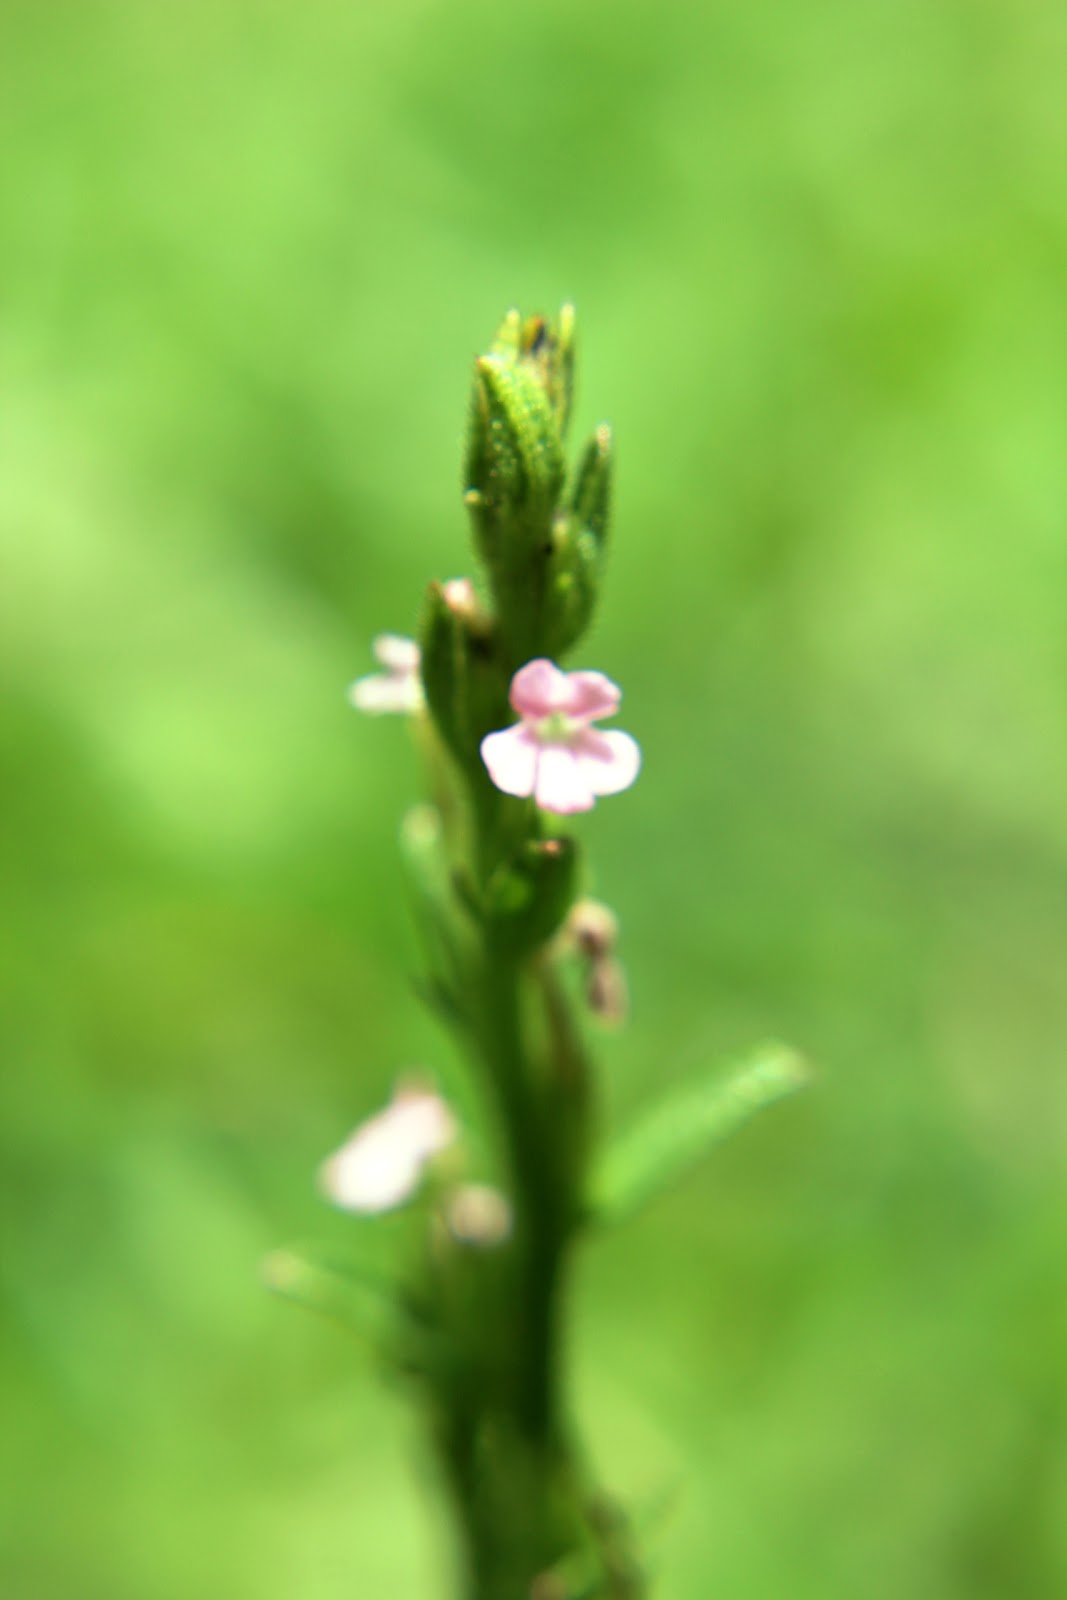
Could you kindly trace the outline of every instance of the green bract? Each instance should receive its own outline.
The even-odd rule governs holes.
[[[606,428],[599,429],[583,455],[572,492],[566,496],[563,444],[569,420],[573,388],[575,336],[573,308],[564,307],[556,323],[509,313],[488,352],[476,361],[467,449],[465,501],[469,509],[478,553],[485,565],[509,671],[539,655],[558,656],[575,645],[587,628],[596,602],[610,496],[610,435]]]

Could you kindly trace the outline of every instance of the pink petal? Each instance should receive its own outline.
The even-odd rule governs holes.
[[[582,780],[594,795],[603,796],[617,793],[629,787],[637,777],[641,762],[640,748],[631,736],[616,730],[604,731],[588,728],[576,739],[574,749]]]
[[[482,757],[494,785],[504,793],[520,797],[527,797],[533,793],[537,775],[539,746],[532,732],[521,723],[508,729],[489,734],[482,741],[480,748]]]
[[[594,795],[584,776],[575,752],[566,746],[549,745],[541,749],[537,765],[535,797],[538,805],[545,810],[562,816],[591,809],[594,803]]]
[[[540,720],[566,709],[569,692],[568,676],[547,659],[540,658],[529,662],[514,675],[511,686],[510,699],[512,706],[521,717],[532,720]]]
[[[559,708],[566,714],[580,720],[594,720],[613,715],[618,709],[621,698],[621,692],[617,685],[604,674],[596,671],[578,671],[567,674],[567,702]]]

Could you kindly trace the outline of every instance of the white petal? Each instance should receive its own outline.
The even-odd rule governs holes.
[[[521,723],[511,728],[487,735],[481,742],[481,755],[494,785],[504,793],[525,798],[533,793],[540,747],[532,732]]]
[[[476,606],[476,594],[473,584],[469,578],[463,577],[445,581],[442,587],[443,596],[450,609],[457,612],[471,612]]]
[[[606,731],[586,729],[574,745],[583,780],[595,795],[604,796],[614,794],[626,789],[636,780],[641,764],[640,749],[635,740],[626,733],[615,730]]]
[[[389,633],[377,635],[373,643],[374,656],[390,673],[409,674],[416,673],[420,665],[420,652],[418,644],[409,638]]]
[[[566,815],[591,809],[594,803],[594,794],[584,777],[574,751],[566,746],[549,745],[542,748],[538,759],[535,792],[536,803],[543,809],[559,815]]]
[[[355,681],[348,690],[348,699],[358,709],[369,714],[412,714],[422,707],[422,691],[418,678],[414,675],[386,673],[366,676]]]
[[[370,1138],[359,1141],[355,1138],[322,1165],[320,1180],[323,1192],[339,1208],[361,1214],[375,1214],[393,1209],[412,1197],[417,1188],[423,1164],[411,1155],[401,1156],[382,1141]]]
[[[416,1192],[425,1164],[454,1140],[456,1129],[452,1114],[439,1096],[422,1089],[399,1090],[390,1105],[362,1124],[342,1147],[321,1166],[320,1185],[326,1196],[341,1208],[358,1213],[378,1213],[399,1206]]]

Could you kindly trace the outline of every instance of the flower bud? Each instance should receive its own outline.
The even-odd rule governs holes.
[[[627,1020],[629,1013],[629,994],[624,972],[620,963],[611,956],[602,956],[591,963],[586,982],[585,994],[587,1003],[593,1015],[608,1026],[620,1026]]]
[[[579,641],[591,622],[598,594],[601,565],[599,548],[592,534],[580,524],[572,514],[564,513],[557,517],[553,526],[546,575],[542,640],[545,652],[553,658],[560,658]]]
[[[578,524],[592,535],[600,552],[606,543],[610,511],[613,465],[612,436],[610,428],[603,423],[597,430],[586,448],[578,467],[569,503],[571,512]]]
[[[423,687],[432,716],[446,744],[461,763],[478,766],[480,741],[506,711],[506,677],[498,666],[491,624],[479,607],[469,580],[451,580],[446,584],[432,583],[428,589],[420,631]]]
[[[540,575],[552,520],[563,487],[564,467],[558,423],[549,396],[535,368],[524,362],[491,352],[476,361],[468,450],[466,500],[472,519],[477,544],[488,571],[498,610],[504,618],[514,619],[540,595]]]
[[[444,1201],[444,1215],[449,1231],[459,1243],[478,1248],[492,1248],[505,1242],[511,1233],[513,1222],[511,1207],[506,1197],[497,1189],[488,1185],[470,1183],[461,1185],[449,1192]]]
[[[469,432],[465,500],[471,515],[477,548],[487,568],[496,611],[500,619],[502,648],[511,670],[540,655],[556,655],[573,645],[589,625],[596,597],[609,494],[610,434],[601,428],[584,455],[569,503],[563,504],[564,476],[563,442],[569,422],[574,382],[575,322],[573,307],[564,306],[555,322],[510,311],[487,353],[477,361]]]
[[[598,960],[614,953],[618,935],[618,920],[607,905],[590,898],[583,898],[575,903],[567,919],[565,930],[565,935],[572,939],[582,953],[591,959]]]

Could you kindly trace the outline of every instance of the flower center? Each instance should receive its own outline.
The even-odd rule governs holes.
[[[537,739],[544,744],[569,746],[582,725],[562,712],[556,712],[542,719],[536,725]]]

